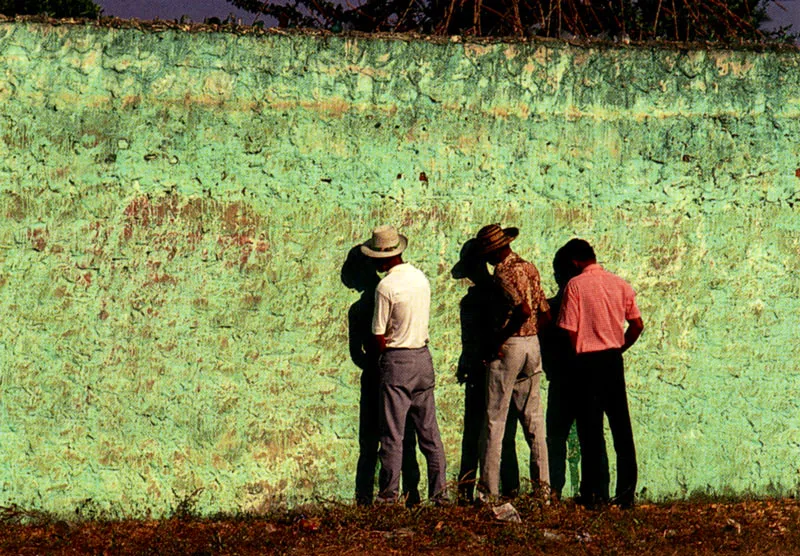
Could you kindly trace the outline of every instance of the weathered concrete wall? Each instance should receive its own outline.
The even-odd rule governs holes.
[[[437,395],[451,478],[458,467],[462,398],[453,374],[460,349],[458,302],[469,284],[449,278],[462,242],[490,221],[523,228],[516,248],[539,266],[550,294],[553,251],[576,234],[594,242],[603,263],[633,283],[648,329],[627,358],[629,391],[645,498],[680,497],[696,492],[793,493],[798,483],[800,326],[800,214],[800,54],[569,46],[561,43],[503,44],[428,43],[411,40],[183,32],[9,23],[0,25],[0,462],[0,503],[58,511],[164,514],[190,498],[202,512],[258,510],[277,500],[297,500],[313,495],[351,497],[357,450],[358,370],[348,358],[346,313],[359,294],[343,285],[338,274],[348,251],[378,223],[395,223],[412,239],[406,257],[427,272],[433,287],[432,343],[438,375]]]

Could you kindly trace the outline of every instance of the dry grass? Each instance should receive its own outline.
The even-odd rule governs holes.
[[[489,508],[459,507],[440,508],[425,506],[410,510],[399,507],[360,508],[332,503],[308,505],[257,517],[248,515],[198,518],[186,514],[162,520],[112,520],[66,521],[7,508],[0,516],[0,554],[147,554],[170,555],[237,554],[393,554],[424,553],[447,554],[528,554],[547,553],[570,554],[800,554],[800,504],[794,499],[723,502],[692,502],[644,504],[627,511],[611,508],[587,510],[568,502],[547,506],[525,496],[513,501],[522,517],[522,524],[495,521]]]

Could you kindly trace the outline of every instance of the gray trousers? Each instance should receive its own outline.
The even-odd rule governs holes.
[[[429,348],[388,350],[382,354],[379,362],[380,382],[380,438],[381,444],[379,455],[381,462],[377,502],[394,502],[398,499],[403,453],[403,440],[407,415],[411,419],[416,429],[419,447],[427,461],[428,484],[429,498],[434,499],[446,497],[446,468],[444,451],[436,418],[434,395],[434,372]]]
[[[534,486],[549,485],[549,469],[544,416],[540,393],[540,383],[542,367],[538,336],[515,336],[508,339],[502,348],[503,356],[491,362],[487,370],[487,408],[486,425],[483,432],[484,448],[481,459],[481,472],[478,487],[480,496],[499,497],[499,481],[501,452],[509,407],[512,402],[516,407],[525,437],[531,451],[530,466],[530,478]]]

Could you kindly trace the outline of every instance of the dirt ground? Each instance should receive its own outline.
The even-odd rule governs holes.
[[[0,554],[28,555],[53,554],[207,555],[314,554],[554,554],[800,554],[800,504],[796,499],[641,504],[628,511],[610,507],[588,511],[568,501],[547,506],[525,495],[513,501],[522,522],[499,521],[489,507],[432,507],[426,505],[410,510],[400,507],[361,508],[326,501],[260,516],[245,515],[210,518],[200,518],[185,514],[161,520],[114,520],[66,521],[9,508],[0,510]]]

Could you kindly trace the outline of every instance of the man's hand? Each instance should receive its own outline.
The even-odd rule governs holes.
[[[374,351],[376,357],[383,353],[386,349],[386,340],[385,335],[378,335],[372,334],[372,347]]]
[[[525,301],[513,307],[511,314],[505,326],[501,329],[497,335],[495,344],[497,348],[491,352],[492,358],[502,358],[503,355],[502,348],[505,342],[516,333],[517,333],[532,314],[531,308]]]
[[[503,348],[504,342],[503,342],[495,349],[491,351],[491,357],[490,361],[500,359],[502,359],[504,355],[503,350]]]
[[[493,360],[502,359],[503,355],[503,346],[505,342],[504,340],[498,342],[494,342],[490,345],[495,345],[498,347],[486,349],[485,356],[482,361],[486,368]]]
[[[503,342],[500,345],[488,352],[490,356],[483,360],[483,363],[486,365],[497,359],[503,359]]]
[[[625,332],[625,342],[621,349],[623,353],[633,345],[637,341],[643,330],[644,326],[642,318],[638,318],[634,319],[628,320],[628,327]]]

